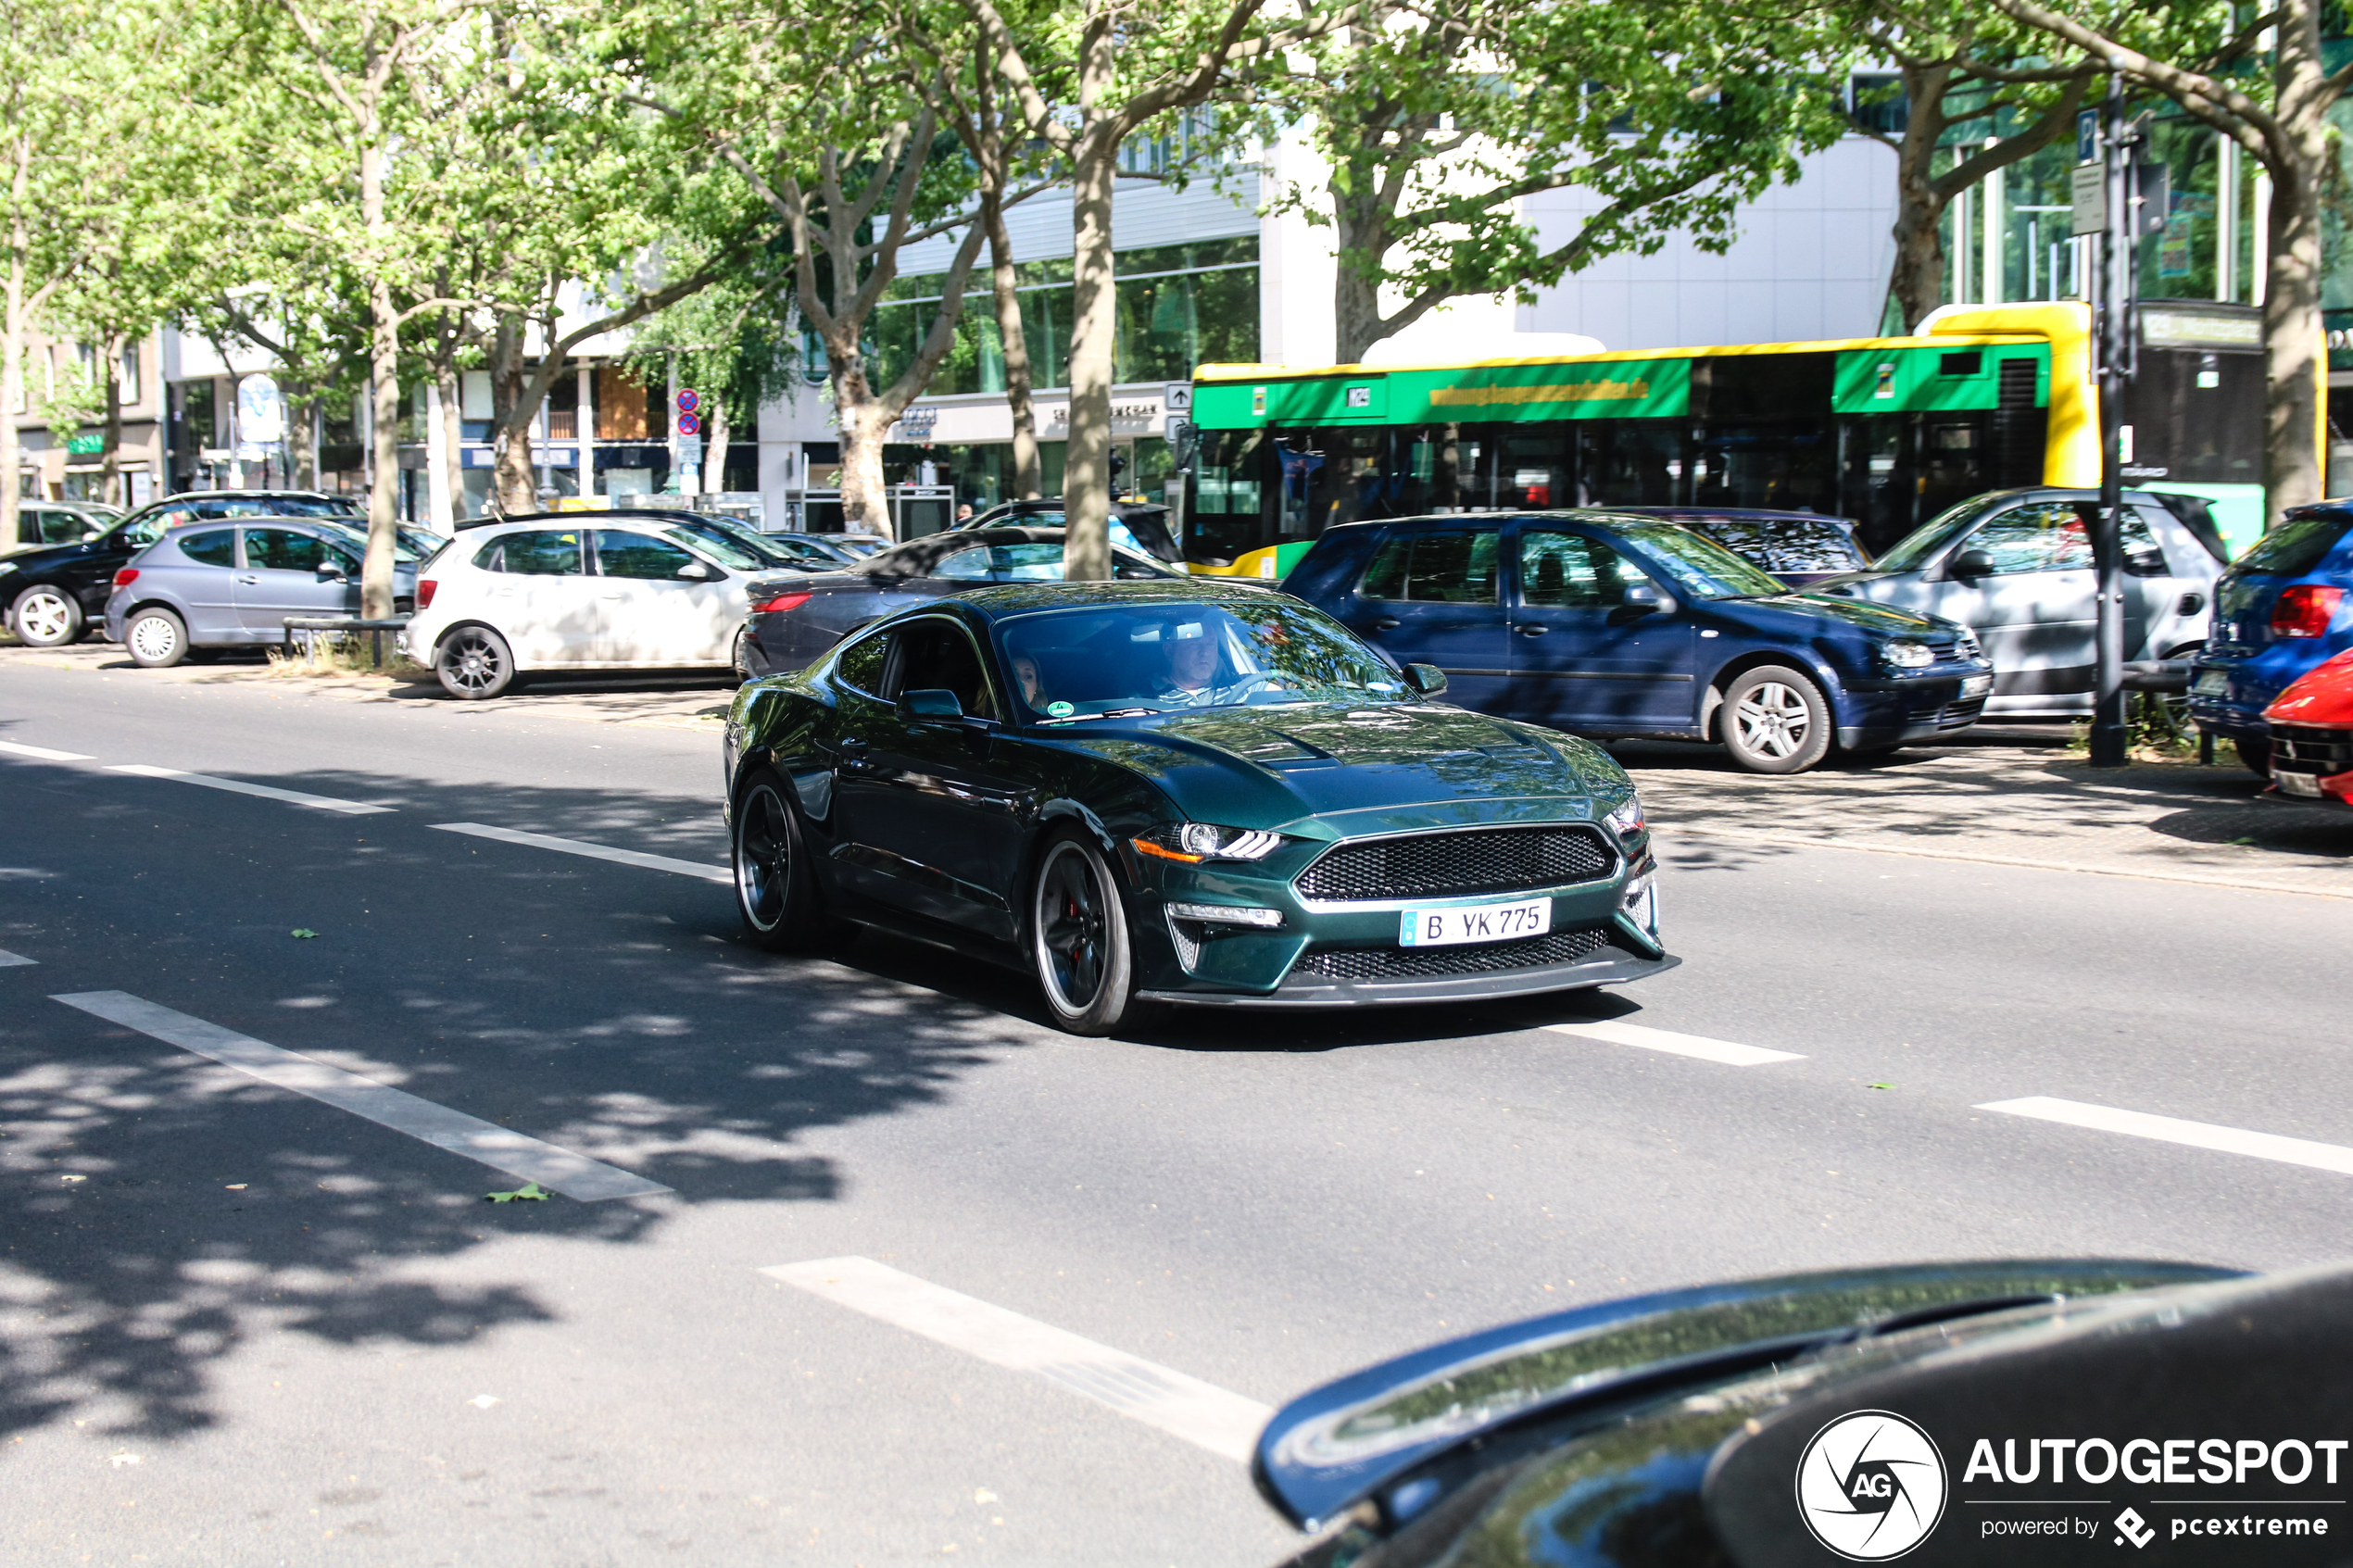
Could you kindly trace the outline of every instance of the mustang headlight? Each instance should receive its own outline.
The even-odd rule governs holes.
[[[1607,813],[1605,821],[1622,842],[1629,841],[1645,832],[1645,819],[1639,795],[1629,796],[1627,800]]]
[[[1882,661],[1891,671],[1905,671],[1926,668],[1934,662],[1934,652],[1927,644],[1906,639],[1896,639],[1882,644],[1880,650]]]
[[[1204,823],[1189,822],[1155,829],[1130,841],[1137,852],[1153,858],[1189,863],[1214,860],[1253,861],[1264,859],[1281,844],[1281,834],[1266,832],[1228,828]]]

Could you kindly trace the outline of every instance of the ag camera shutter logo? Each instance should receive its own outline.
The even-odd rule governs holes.
[[[1940,1451],[1923,1429],[1905,1417],[1882,1411],[1860,1411],[1831,1420],[1814,1436],[1799,1460],[1795,1493],[1801,1517],[1815,1539],[1836,1555],[1854,1562],[1881,1562],[1903,1556],[1927,1537],[1941,1520],[1948,1497],[1947,1474]]]

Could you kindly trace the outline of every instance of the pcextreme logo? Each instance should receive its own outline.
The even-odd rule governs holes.
[[[1927,1538],[1943,1517],[1947,1499],[1947,1475],[1941,1453],[1922,1427],[1894,1412],[1874,1410],[1851,1412],[1826,1424],[1806,1445],[1796,1469],[1796,1498],[1801,1517],[1816,1540],[1836,1555],[1854,1562],[1880,1562],[1900,1557]]]

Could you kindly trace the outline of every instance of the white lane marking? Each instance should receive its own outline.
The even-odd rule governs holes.
[[[435,829],[696,877],[718,883],[731,882],[733,874],[728,867],[693,861],[560,837],[470,822],[432,824]]]
[[[1585,1023],[1541,1026],[1551,1032],[1700,1059],[1731,1066],[1745,1067],[1805,1059],[1802,1054],[1779,1051],[1621,1022],[1603,1021]]]
[[[109,766],[107,771],[144,777],[166,779],[227,791],[348,814],[372,814],[391,812],[395,809],[282,789],[271,786],[148,765],[130,764]]]
[[[91,757],[85,754],[79,754],[13,742],[0,741],[0,751],[45,760],[59,761],[92,760]]]
[[[38,960],[0,948],[0,967],[33,966]]]
[[[2288,1136],[2256,1132],[2046,1097],[2029,1097],[1979,1105],[1978,1109],[2303,1166],[2353,1175],[2353,1148]]]
[[[642,1177],[417,1097],[401,1090],[120,991],[55,995],[52,999],[249,1073],[265,1082],[320,1101],[582,1202],[648,1196],[672,1190]]]
[[[1119,1412],[1238,1462],[1248,1462],[1273,1409],[1177,1372],[862,1257],[850,1256],[769,1267],[759,1271],[795,1286],[1001,1367],[1039,1376]]]

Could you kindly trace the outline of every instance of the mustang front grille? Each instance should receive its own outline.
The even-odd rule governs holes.
[[[1583,823],[1538,827],[1440,832],[1336,846],[1300,875],[1294,884],[1303,898],[1329,901],[1367,901],[1511,893],[1595,881],[1609,874],[1617,858],[1599,830]]]
[[[1556,931],[1545,935],[1487,945],[1419,948],[1327,949],[1309,953],[1297,965],[1293,973],[1340,980],[1370,980],[1437,977],[1554,966],[1587,959],[1612,944],[1612,928],[1604,924]]]

